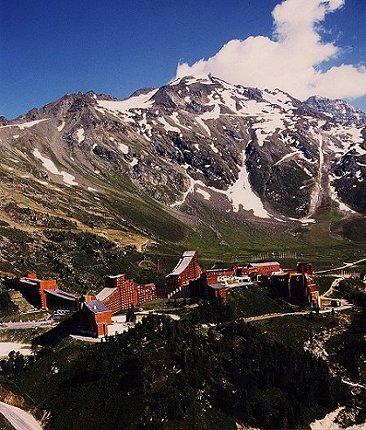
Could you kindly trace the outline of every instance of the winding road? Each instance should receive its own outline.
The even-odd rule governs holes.
[[[42,430],[41,426],[35,418],[29,413],[17,407],[0,402],[0,412],[11,424],[16,430]]]
[[[258,316],[248,317],[242,319],[243,321],[248,322],[263,320],[282,317],[300,315],[309,315],[310,311],[308,310],[306,311],[293,312],[281,313],[275,313],[262,315]],[[334,308],[331,308],[319,310],[319,314],[323,314],[330,313],[333,311],[337,312],[349,309],[353,307],[353,305],[349,304],[350,305],[345,305]]]
[[[57,324],[52,320],[53,321],[47,320],[39,320],[41,321],[34,320],[36,321],[15,322],[5,322],[0,324],[0,330],[3,329],[29,329],[41,327],[46,328],[51,328],[55,326]]]
[[[358,264],[366,261],[366,257],[361,259],[354,262],[348,263],[344,263],[344,265],[339,267],[319,271],[315,271],[314,274],[328,273],[339,270],[345,269],[351,267],[352,267]]]

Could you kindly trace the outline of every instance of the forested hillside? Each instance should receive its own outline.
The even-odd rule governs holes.
[[[238,422],[260,428],[297,428],[307,424],[334,408],[341,397],[339,380],[330,377],[326,363],[303,351],[288,348],[268,340],[256,329],[243,323],[231,322],[220,324],[205,332],[186,321],[173,321],[166,317],[149,316],[133,330],[95,346],[83,347],[68,344],[46,354],[15,378],[15,383],[34,399],[39,409],[51,411],[46,430],[73,429],[100,429],[106,430],[119,428],[138,429],[235,429]]]

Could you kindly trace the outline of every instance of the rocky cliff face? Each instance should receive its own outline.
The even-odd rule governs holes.
[[[316,112],[324,115],[330,119],[337,122],[349,124],[357,124],[361,125],[365,124],[366,120],[366,114],[350,105],[346,102],[342,100],[338,99],[334,100],[322,97],[313,96],[309,98],[304,102]]]
[[[341,101],[312,98],[303,103],[280,90],[262,90],[233,85],[211,76],[198,77],[184,77],[158,89],[140,90],[124,101],[92,92],[67,95],[56,101],[0,126],[0,143],[3,154],[2,186],[16,187],[43,207],[55,205],[64,212],[69,205],[69,214],[84,213],[111,224],[140,224],[136,220],[126,217],[114,217],[113,210],[106,209],[104,200],[111,190],[122,190],[133,197],[135,205],[143,204],[138,195],[142,192],[175,216],[181,212],[189,212],[193,200],[225,213],[229,212],[260,221],[287,222],[293,219],[308,222],[319,207],[333,202],[341,211],[366,213],[365,179],[366,173],[366,115]]]

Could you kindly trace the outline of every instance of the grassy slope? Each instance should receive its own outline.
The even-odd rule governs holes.
[[[324,294],[330,287],[335,278],[334,276],[315,276],[315,278],[314,278],[317,285],[318,285],[320,294]]]
[[[236,260],[245,262],[263,253],[263,258],[277,258],[286,266],[293,266],[300,258],[314,261],[318,269],[326,268],[363,255],[365,247],[331,233],[330,225],[334,225],[341,219],[335,211],[320,212],[317,216],[317,223],[306,227],[298,223],[274,225],[266,223],[258,224],[241,220],[233,214],[220,213],[190,199],[188,211],[195,216],[176,216],[135,187],[129,179],[107,171],[103,180],[89,171],[79,172],[103,192],[96,195],[84,190],[61,187],[62,192],[46,188],[30,179],[21,179],[21,187],[13,187],[9,174],[0,185],[0,190],[6,201],[13,202],[21,208],[11,216],[0,209],[0,237],[0,273],[23,273],[31,267],[46,276],[55,275],[61,277],[65,287],[85,292],[88,284],[93,291],[101,288],[101,278],[107,274],[123,272],[141,282],[153,281],[163,282],[165,274],[171,271],[183,249],[196,249],[204,267],[210,267],[219,262],[226,264]],[[25,162],[24,168],[29,173],[32,169]],[[285,258],[279,259],[284,251]]]
[[[270,313],[276,313],[289,312],[293,309],[289,305],[269,295],[266,288],[259,285],[253,285],[251,286],[238,288],[236,291],[232,290],[229,292],[228,303],[232,308],[234,317],[248,317],[267,314]]]
[[[330,315],[306,316],[287,316],[258,321],[252,323],[257,327],[265,334],[272,339],[289,346],[302,349],[305,341],[321,331],[339,326],[339,317]]]
[[[0,270],[11,273],[14,269],[14,259],[19,273],[34,267],[40,274],[50,275],[54,274],[61,277],[65,286],[84,292],[88,282],[92,289],[101,288],[101,278],[107,274],[124,272],[129,276],[143,282],[153,281],[162,282],[165,274],[169,272],[175,264],[181,252],[185,249],[197,249],[202,264],[208,268],[219,262],[229,263],[234,260],[247,261],[264,250],[269,258],[276,258],[285,266],[291,267],[300,259],[306,259],[314,262],[317,269],[332,267],[363,256],[364,247],[338,237],[329,236],[329,215],[321,217],[318,222],[296,238],[284,229],[260,229],[242,221],[232,220],[226,215],[216,214],[214,221],[216,233],[210,228],[208,222],[202,223],[202,229],[195,229],[182,225],[182,230],[170,240],[151,235],[159,244],[142,248],[144,252],[137,252],[134,247],[121,248],[110,242],[96,231],[92,234],[87,232],[52,229],[42,230],[42,236],[33,235],[33,244],[29,245],[30,239],[29,233],[8,227],[0,227],[0,233],[12,242],[5,244],[9,251],[9,260],[3,259],[0,264]],[[290,254],[296,253],[295,257],[278,258],[282,250]],[[46,249],[37,247],[37,243],[46,239],[48,244]],[[205,219],[213,219],[214,214],[205,208]],[[161,224],[167,227],[175,228],[169,221],[169,217]]]
[[[366,254],[363,244],[357,244],[332,233],[332,226],[334,222],[340,219],[338,213],[332,210],[320,212],[316,217],[316,223],[305,226],[291,223],[277,226],[263,224],[257,225],[235,219],[226,214],[222,214],[212,211],[206,207],[201,207],[199,214],[200,218],[206,221],[203,230],[187,237],[183,242],[184,246],[196,249],[207,258],[208,265],[212,260],[221,261],[246,260],[263,252],[265,253],[265,258],[271,258],[282,259],[282,263],[287,266],[293,265],[300,259],[312,260],[318,269],[336,266],[347,260],[357,259]],[[211,223],[222,236],[218,236],[210,227]],[[284,258],[279,257],[284,252]],[[296,254],[295,258],[290,256]]]

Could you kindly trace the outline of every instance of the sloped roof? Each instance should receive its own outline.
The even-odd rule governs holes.
[[[27,278],[22,278],[21,277],[20,282],[23,284],[35,286],[39,285],[38,284],[36,281],[36,280],[31,279]]]
[[[270,265],[280,265],[280,263],[276,261],[272,261],[270,262],[263,262],[253,263],[249,263],[248,266],[255,267],[264,267]]]
[[[63,299],[74,301],[77,301],[77,298],[73,295],[62,290],[58,289],[54,290],[45,290],[46,292],[47,293]]]
[[[112,279],[121,278],[119,277],[123,277],[126,275],[124,274],[118,274],[116,275],[108,275],[107,278]]]
[[[104,304],[104,303],[99,300],[93,300],[89,302],[86,302],[85,304],[88,309],[94,313],[98,313],[108,311],[108,309]]]
[[[227,289],[227,286],[223,284],[210,284],[212,285],[208,285],[208,287],[213,289],[216,290]]]
[[[194,257],[196,253],[196,251],[192,250],[194,251],[186,251],[183,253],[183,257]]]
[[[102,301],[104,300],[112,294],[117,290],[117,287],[105,287],[104,289],[99,292],[96,296],[97,300],[101,300]]]
[[[175,275],[181,275],[191,262],[195,256],[196,252],[194,251],[185,251],[182,256],[173,270],[168,276]]]

